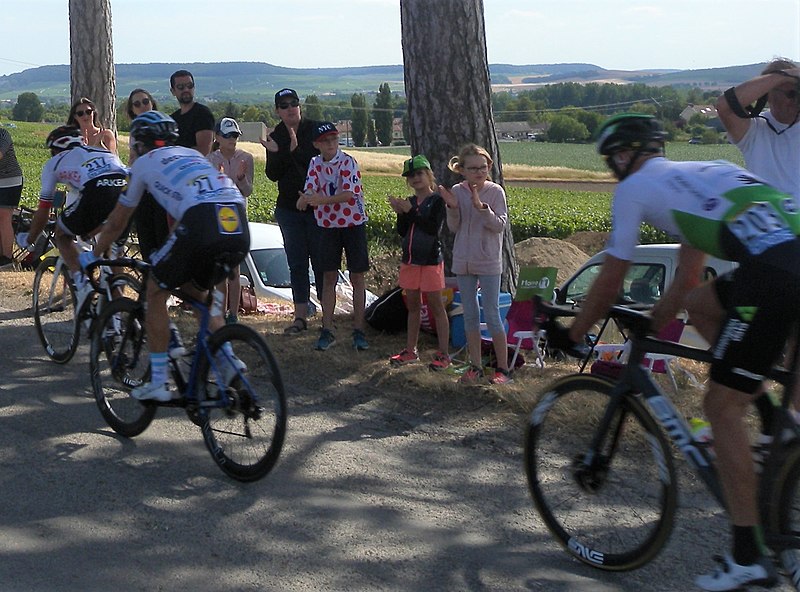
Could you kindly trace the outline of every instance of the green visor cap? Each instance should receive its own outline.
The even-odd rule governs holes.
[[[425,169],[432,169],[428,160],[424,155],[417,155],[405,161],[404,160],[402,176],[407,177],[418,170]]]

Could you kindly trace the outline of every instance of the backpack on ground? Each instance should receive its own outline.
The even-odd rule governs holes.
[[[386,292],[366,308],[365,313],[365,320],[372,328],[389,333],[395,333],[407,330],[407,316],[408,312],[403,299],[402,288],[396,287]]]

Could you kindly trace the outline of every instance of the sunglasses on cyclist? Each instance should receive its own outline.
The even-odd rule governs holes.
[[[282,102],[277,105],[280,109],[287,109],[291,107],[297,107],[300,105],[300,101],[296,99],[294,99],[288,102]]]
[[[134,101],[131,105],[135,108],[138,108],[142,106],[147,106],[151,104],[151,102],[149,98],[142,98],[144,99]]]

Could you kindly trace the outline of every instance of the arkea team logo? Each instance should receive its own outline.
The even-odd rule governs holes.
[[[241,223],[238,212],[234,206],[227,204],[217,204],[217,212],[218,222],[221,233],[226,234],[237,234],[241,233]]]

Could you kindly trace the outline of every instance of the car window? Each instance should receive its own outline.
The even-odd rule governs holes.
[[[635,302],[651,304],[657,301],[664,292],[666,270],[664,265],[658,264],[632,264],[629,268],[624,279],[620,297],[623,302]],[[600,272],[601,263],[587,267],[566,285],[559,295],[558,302],[574,304],[585,300],[592,285]]]
[[[284,249],[280,248],[274,249],[265,249],[251,250],[250,254],[256,267],[256,271],[264,285],[274,287],[290,287],[290,273]]]

